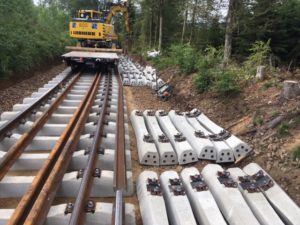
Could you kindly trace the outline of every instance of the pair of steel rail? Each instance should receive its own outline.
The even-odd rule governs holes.
[[[69,225],[84,224],[87,206],[92,203],[89,198],[93,182],[93,176],[98,158],[98,154],[100,147],[109,101],[110,92],[112,91],[112,75],[106,76],[97,72],[90,87],[59,139],[50,153],[48,158],[36,175],[30,187],[20,201],[7,225],[18,225],[22,224],[31,225],[35,225],[44,224],[48,212],[55,197],[56,193],[71,160],[77,145],[90,111],[95,100],[101,79],[105,79],[105,92],[94,138],[88,159],[87,167],[85,168],[78,195],[72,209],[72,213]],[[41,106],[55,94],[71,79],[68,85],[56,98],[50,106],[34,123],[30,130],[24,133],[18,141],[8,150],[0,164],[0,182],[12,166],[22,154],[40,130],[59,106],[81,76],[81,71],[74,76],[67,76],[60,82],[44,94],[31,105],[18,114],[11,120],[0,127],[0,140],[10,136],[11,132],[15,128],[40,106]],[[114,212],[112,224],[117,225],[125,224],[124,207],[122,192],[126,190],[125,138],[124,115],[124,104],[122,83],[118,75],[119,90],[118,95],[117,130],[116,138],[117,146],[115,158],[115,167],[114,188],[116,192],[116,201],[114,205]]]

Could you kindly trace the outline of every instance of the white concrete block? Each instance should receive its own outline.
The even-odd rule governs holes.
[[[113,212],[113,204],[111,203],[97,202],[95,208],[95,213],[87,213],[85,224],[88,225],[107,225],[111,224]],[[49,211],[45,224],[46,225],[68,225],[70,220],[71,214],[65,214],[65,210],[68,204],[59,204],[61,205],[52,206]],[[136,224],[135,220],[135,216],[134,205],[125,203],[125,221],[126,225],[134,225]],[[14,212],[14,209],[0,209],[0,225],[5,225]]]
[[[234,182],[230,182],[230,178],[229,176],[229,180],[224,179],[225,183],[221,180],[224,180],[218,176],[218,172],[225,172],[221,166],[212,164],[207,164],[202,171],[202,174],[221,211],[227,222],[231,225],[259,225],[259,223],[241,194],[237,187],[238,186]],[[227,181],[229,185],[231,184],[232,186],[224,186]]]
[[[188,197],[190,202],[193,209],[194,214],[199,224],[206,225],[225,225],[227,224],[224,219],[206,183],[203,177],[195,167],[190,167],[192,168],[187,168],[183,169],[180,175]]]
[[[178,163],[177,156],[174,151],[169,139],[162,131],[155,116],[155,112],[150,110],[145,110],[143,114],[146,122],[146,126],[150,132],[154,140],[159,154],[160,160],[160,165],[174,165]]]
[[[169,116],[174,125],[187,139],[189,143],[197,154],[198,158],[203,158],[203,152],[208,153],[206,154],[211,154],[216,151],[215,150],[213,145],[211,141],[205,138],[200,138],[196,137],[195,133],[195,129],[188,123],[184,115],[185,114],[178,113],[173,110],[169,111]],[[214,155],[210,155],[210,160],[216,160],[216,156]]]
[[[0,198],[13,198],[22,197],[30,186],[34,179],[34,176],[5,176],[0,183]],[[100,178],[98,177],[94,178],[94,180],[91,192],[91,197],[114,197],[115,193],[113,189],[114,173],[113,171],[102,170]],[[76,197],[78,193],[81,181],[81,178],[77,178],[78,172],[71,172],[65,174],[61,184],[57,191],[57,197]],[[133,187],[132,172],[127,171],[127,182],[128,188],[124,195],[127,196],[131,196],[133,193]]]
[[[163,189],[163,193],[167,209],[170,224],[175,225],[196,225],[197,223],[194,217],[194,215],[190,204],[181,181],[176,171],[166,171],[161,174],[160,179],[161,185]]]
[[[140,209],[143,222],[143,225],[169,225],[166,209],[165,203],[162,194],[162,192],[158,177],[156,173],[151,171],[143,171],[139,176],[137,182],[137,194],[139,202]]]
[[[45,150],[51,150],[54,146],[57,141],[58,141],[59,137],[53,136],[55,137],[45,136],[36,136],[31,143],[26,149],[26,151]],[[3,139],[2,143],[1,141],[0,144],[0,151],[6,151],[22,136],[18,134],[13,134],[11,137]]]
[[[209,151],[207,149],[203,149],[199,156],[201,156],[198,158],[210,160],[213,158],[217,158],[218,161],[218,153],[223,151],[224,150],[228,150],[230,151],[229,147],[226,144],[222,143],[216,143],[208,137],[212,134],[208,131],[202,126],[200,124],[196,118],[188,116],[189,115],[185,114],[186,118],[189,123],[195,130],[196,137],[203,139],[207,139],[210,140],[214,147],[214,148]],[[233,156],[232,159],[233,161]]]
[[[48,153],[41,153],[37,154],[31,153],[23,153],[20,157],[14,164],[9,171],[32,171],[39,170],[47,159],[49,155]],[[109,170],[114,171],[115,157],[115,150],[108,149],[104,149],[102,154],[99,153],[99,158],[97,164],[97,168],[100,168],[102,170]],[[85,154],[85,150],[75,151],[74,153],[68,170],[70,171],[79,170],[86,167],[87,159],[89,154]],[[128,150],[126,150],[126,169],[131,171],[131,152]],[[6,153],[0,150],[0,163]]]
[[[135,110],[131,112],[131,117],[130,115],[132,125],[135,132],[135,133],[137,144],[139,159],[140,164],[149,165],[159,165],[159,155],[158,153],[153,139],[149,133],[145,125],[145,122],[142,113],[136,110]]]
[[[198,158],[196,153],[186,139],[186,137],[181,133],[177,130],[169,118],[167,113],[161,110],[160,110],[156,112],[156,116],[158,120],[159,124],[163,131],[168,137],[177,155],[177,158],[180,165],[185,164],[186,164],[198,161]]]
[[[129,86],[130,84],[130,79],[128,78],[123,78],[123,85],[125,86]]]
[[[116,149],[116,134],[107,133],[103,138],[102,136],[100,148],[101,147],[105,149]],[[84,134],[86,135],[81,135],[80,140],[78,145],[78,149],[88,149],[91,147],[93,140],[93,136],[89,134]],[[125,149],[130,149],[130,140],[128,135],[125,135]]]
[[[285,224],[292,225],[299,225],[300,223],[300,209],[296,204],[280,187],[275,181],[271,178],[274,184],[275,185],[265,191],[264,192],[265,197],[266,197],[272,206],[279,215]],[[244,172],[251,176],[255,174],[261,170],[265,174],[266,174],[270,177],[258,164],[254,163],[251,163],[246,166],[243,169]]]
[[[284,224],[273,209],[267,200],[264,196],[262,192],[249,192],[249,191],[242,188],[241,184],[239,184],[238,187],[244,198],[254,214],[260,223],[266,225],[284,225]],[[239,168],[231,168],[227,170],[230,172],[231,176],[235,182],[240,183],[239,177],[244,177],[247,175],[244,171]]]
[[[235,136],[236,135],[231,134],[225,141],[227,144],[233,151],[234,156],[236,160],[240,159],[241,158],[247,154],[252,150],[249,145],[244,142]],[[199,116],[197,116],[198,121],[203,125],[203,126],[214,134],[219,134],[225,130],[219,126],[212,121],[205,115],[202,113],[201,112]],[[192,110],[193,112],[198,111],[196,110]]]

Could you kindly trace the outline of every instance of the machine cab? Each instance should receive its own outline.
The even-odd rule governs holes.
[[[79,10],[78,13],[77,18],[83,20],[100,20],[101,18],[101,13],[99,11],[93,10]]]

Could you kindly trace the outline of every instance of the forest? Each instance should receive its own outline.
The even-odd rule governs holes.
[[[130,0],[130,17],[132,30],[131,34],[125,34],[120,18],[115,20],[115,25],[121,37],[129,37],[132,41],[131,53],[142,55],[148,50],[157,49],[161,51],[161,55],[152,61],[159,69],[174,64],[178,65],[183,73],[199,72],[198,82],[199,90],[205,90],[208,84],[214,80],[210,74],[225,73],[226,80],[237,79],[226,75],[236,73],[245,80],[249,75],[244,71],[255,70],[256,66],[264,64],[269,67],[287,70],[292,70],[299,66],[300,46],[299,40],[300,30],[300,0],[179,0]],[[64,51],[64,46],[73,43],[68,36],[68,22],[78,9],[101,9],[107,1],[103,0],[16,0],[8,1],[0,0],[0,77],[6,77],[15,72],[28,71],[35,66],[56,58]],[[215,69],[222,63],[222,70]]]

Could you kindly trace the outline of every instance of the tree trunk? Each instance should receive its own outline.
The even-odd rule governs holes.
[[[155,20],[157,20],[155,23],[154,38],[154,46],[156,49],[157,45],[157,37],[159,26],[159,16],[156,18],[155,16]]]
[[[182,45],[184,41],[184,39],[186,29],[186,25],[188,13],[187,7],[185,10],[184,19],[182,31],[181,42]]]
[[[298,81],[289,80],[285,80],[287,81],[284,81],[282,95],[284,98],[289,99],[294,98],[300,95],[300,86]]]
[[[195,21],[196,14],[196,10],[198,2],[198,0],[195,0],[192,14],[192,18],[191,31],[189,41],[189,43],[191,43],[194,31]]]
[[[259,66],[257,67],[256,78],[258,80],[263,80],[265,76],[265,72],[266,68],[265,66]]]
[[[228,11],[226,21],[225,41],[224,50],[223,66],[226,67],[228,64],[231,57],[232,47],[232,42],[233,26],[233,22],[234,8],[233,10],[234,2],[237,0],[230,0],[229,3]]]
[[[161,51],[162,46],[163,28],[163,6],[164,0],[160,0],[160,10],[159,8],[160,12],[159,27],[159,43],[158,50]]]
[[[151,14],[150,24],[149,39],[149,44],[150,50],[152,47],[152,36],[153,30],[152,32],[153,28],[153,5],[152,3]]]

